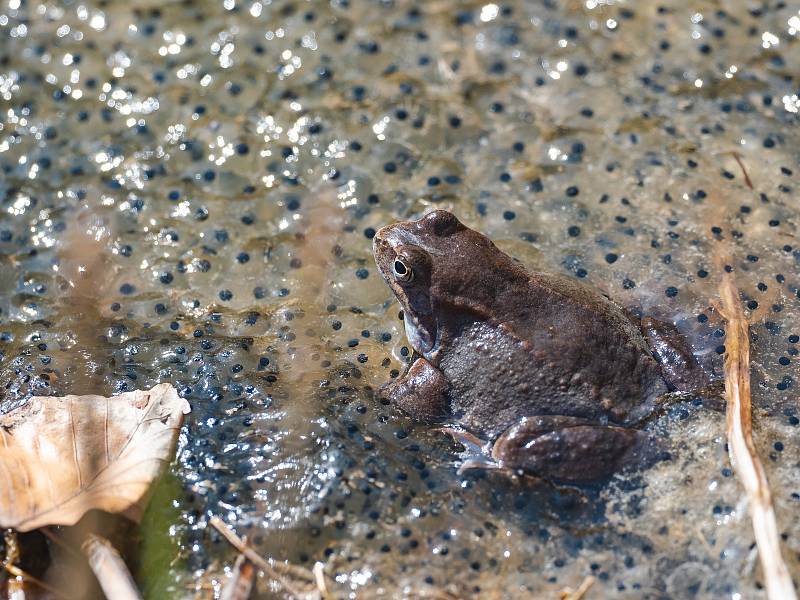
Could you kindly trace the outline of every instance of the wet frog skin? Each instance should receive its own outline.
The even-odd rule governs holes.
[[[702,386],[707,380],[687,347],[669,327],[651,320],[638,324],[605,295],[567,277],[525,270],[483,235],[466,227],[448,211],[436,210],[415,221],[399,222],[381,228],[373,239],[373,251],[379,271],[402,305],[407,338],[414,350],[414,360],[405,375],[383,387],[381,393],[417,420],[453,422],[477,438],[492,440],[491,455],[497,465],[553,480],[579,482],[602,478],[638,458],[648,445],[648,436],[635,427],[654,412],[660,398],[670,390],[686,391]]]

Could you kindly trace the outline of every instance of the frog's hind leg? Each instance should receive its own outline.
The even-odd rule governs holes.
[[[623,427],[592,424],[582,419],[567,417],[537,417],[526,419],[508,429],[495,443],[492,450],[492,456],[500,465],[515,470],[520,470],[554,482],[570,484],[581,484],[604,479],[627,466],[641,466],[656,456],[656,442],[646,432]]]
[[[649,317],[642,317],[641,322],[641,330],[651,351],[660,364],[663,377],[671,391],[688,392],[706,387],[711,383],[711,379],[697,361],[690,346],[674,325]]]
[[[555,493],[561,503],[568,501],[574,504],[585,504],[587,498],[582,491],[572,486],[557,485],[551,481],[532,473],[527,472],[518,467],[514,468],[495,458],[491,454],[492,444],[462,429],[444,427],[439,430],[448,434],[457,442],[465,448],[460,454],[461,461],[458,466],[457,473],[461,476],[474,471],[478,471],[496,474],[505,481],[515,484],[523,484],[527,487],[534,486],[540,490],[547,490],[551,493]]]

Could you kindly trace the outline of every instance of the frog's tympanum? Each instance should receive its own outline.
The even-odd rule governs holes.
[[[408,372],[382,388],[382,393],[414,418],[426,421],[446,421],[458,426],[464,440],[488,439],[492,465],[556,481],[579,483],[602,478],[639,459],[649,437],[637,427],[652,414],[665,392],[691,390],[705,383],[705,375],[685,345],[675,344],[676,335],[656,322],[638,323],[606,296],[570,278],[525,270],[483,235],[465,226],[451,213],[438,209],[417,221],[399,222],[382,228],[374,237],[373,246],[377,267],[402,306],[407,338],[415,352]]]

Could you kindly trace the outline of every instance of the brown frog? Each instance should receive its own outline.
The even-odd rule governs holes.
[[[706,385],[707,377],[675,330],[650,319],[638,324],[605,295],[567,277],[525,270],[483,235],[465,226],[451,213],[438,209],[416,221],[400,222],[381,228],[374,237],[373,249],[378,269],[402,305],[407,338],[415,352],[406,374],[383,387],[382,393],[414,418],[426,421],[451,421],[464,433],[449,430],[463,443],[481,448],[480,437],[494,442],[482,448],[491,455],[493,465],[555,481],[578,483],[601,478],[640,458],[650,437],[639,428],[670,390],[685,391]]]

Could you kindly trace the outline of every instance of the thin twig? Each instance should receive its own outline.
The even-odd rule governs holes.
[[[43,527],[38,530],[46,536],[49,540],[74,556],[80,558],[82,561],[86,557],[80,553],[76,548],[66,542],[49,527]]]
[[[709,557],[713,556],[715,554],[713,549],[706,538],[701,529],[699,525],[695,525],[694,530],[697,537],[700,541],[707,553]]]
[[[322,562],[318,561],[315,563],[312,571],[315,577],[316,581],[317,588],[319,592],[321,597],[325,600],[329,600],[330,596],[327,587],[324,575],[324,566]]]
[[[12,564],[19,560],[19,551],[18,536],[16,531],[12,529],[7,529],[4,533],[4,539],[6,554],[4,561],[4,564]]]
[[[107,598],[127,600],[140,600],[141,596],[131,574],[122,558],[110,541],[96,534],[88,534],[81,547],[87,558],[89,565]]]
[[[585,576],[585,578],[577,589],[578,590],[573,591],[569,588],[561,593],[561,600],[581,600],[585,595],[589,589],[595,582],[595,577],[591,576]]]
[[[7,600],[26,600],[25,584],[24,580],[19,577],[9,577],[6,582]]]
[[[738,290],[729,275],[725,275],[720,288],[720,294],[722,302],[721,313],[726,321],[725,386],[727,402],[726,426],[730,459],[738,478],[744,487],[749,501],[752,522],[768,598],[772,600],[797,600],[796,592],[788,570],[781,554],[779,537],[770,489],[763,467],[758,457],[752,437],[749,343],[749,326],[742,309]]]
[[[6,554],[3,565],[12,565],[19,560],[19,548],[17,532],[13,528],[5,531],[4,536]],[[25,585],[24,580],[20,577],[8,577],[6,581],[7,595],[9,600],[25,600]]]
[[[256,568],[254,564],[246,558],[245,554],[239,554],[234,564],[231,578],[226,582],[221,591],[220,596],[220,600],[247,600],[251,595],[255,580],[256,572]]]
[[[267,575],[277,582],[292,595],[297,596],[303,596],[305,592],[296,588],[294,584],[281,574],[251,548],[245,544],[243,540],[225,523],[215,516],[210,519],[209,523],[222,534],[228,542],[249,560]],[[310,581],[314,581],[313,574]]]
[[[62,592],[19,568],[13,565],[5,564],[4,567],[9,573],[26,581],[28,581],[43,589],[60,598],[68,599],[71,598]]]
[[[745,167],[740,157],[737,152],[733,152],[733,156],[740,168],[744,176],[745,183],[750,190],[755,189]]]

